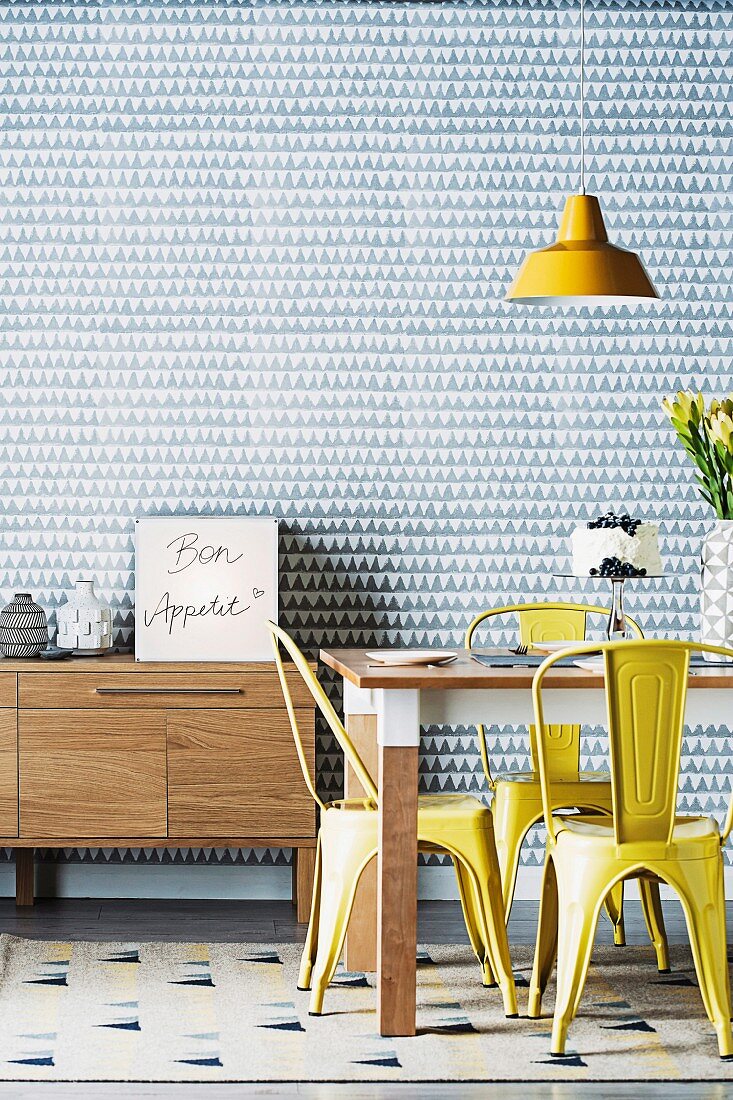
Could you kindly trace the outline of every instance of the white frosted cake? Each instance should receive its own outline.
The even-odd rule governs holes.
[[[638,576],[661,574],[662,566],[658,545],[658,526],[633,519],[626,514],[617,517],[611,512],[574,529],[571,537],[572,559],[572,573],[579,576]]]

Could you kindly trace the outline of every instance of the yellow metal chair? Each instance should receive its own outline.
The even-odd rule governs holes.
[[[310,1014],[321,1014],[325,990],[332,979],[341,954],[357,885],[364,869],[377,852],[378,789],[303,654],[284,630],[270,622],[276,664],[305,782],[321,812],[311,913],[299,975],[298,988],[311,989]],[[503,999],[506,1016],[517,1016],[516,994],[503,915],[500,875],[494,841],[491,811],[477,799],[468,795],[420,796],[418,804],[418,840],[421,847],[450,853],[455,863],[470,942],[482,969],[484,984],[491,985],[496,975]],[[339,800],[326,804],[320,799],[307,764],[279,646],[287,651],[367,794],[364,799]]]
[[[703,816],[677,816],[676,808],[690,653],[701,650],[733,658],[733,651],[698,642],[652,641],[603,643],[612,789],[612,818],[599,815],[553,816],[557,800],[552,761],[553,736],[543,717],[542,685],[559,655],[554,654],[539,667],[533,682],[533,700],[536,723],[538,764],[548,842],[536,949],[529,999],[529,1017],[539,1017],[542,997],[557,956],[557,987],[551,1048],[554,1055],[563,1055],[568,1028],[576,1013],[586,977],[600,908],[610,888],[626,879],[647,876],[668,883],[680,897],[685,915],[704,1008],[716,1031],[721,1058],[733,1056],[730,997],[727,958],[722,846],[733,828],[733,800],[730,805],[722,836],[715,821]],[[599,648],[587,644],[568,651],[579,657]]]
[[[530,828],[541,820],[543,811],[536,752],[534,727],[530,727],[531,770],[501,773],[495,779],[491,773],[484,727],[477,726],[479,747],[486,780],[494,795],[492,806],[496,844],[502,879],[505,914],[508,921],[512,904],[522,844]],[[611,791],[608,773],[580,771],[580,725],[556,725],[549,728],[548,766],[551,770],[556,798],[555,810],[573,808],[611,812]],[[466,649],[472,648],[475,631],[482,624],[499,616],[514,614],[518,620],[520,642],[528,645],[551,640],[584,641],[589,615],[609,616],[609,609],[601,606],[556,602],[540,602],[504,606],[483,611],[470,623],[465,636]],[[643,913],[650,937],[655,945],[659,970],[665,972],[670,967],[657,886],[652,882],[639,883]],[[613,890],[605,903],[614,931],[614,943],[625,944],[623,918],[623,884]],[[627,616],[627,624],[638,638],[644,637],[636,621]]]

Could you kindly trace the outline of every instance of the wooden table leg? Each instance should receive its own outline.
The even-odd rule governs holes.
[[[14,848],[15,864],[16,896],[16,906],[32,906],[34,902],[34,848]]]
[[[296,907],[296,918],[299,923],[308,923],[310,916],[315,866],[316,847],[292,848],[292,900]]]
[[[387,689],[365,690],[356,687],[344,679],[344,707],[348,728],[365,741],[371,741],[374,732],[373,717],[377,722],[379,781],[377,888],[377,975],[379,1032],[385,1036],[409,1036],[415,1034],[416,995],[418,750],[420,737],[420,691],[416,689]],[[370,914],[363,908],[353,929],[364,928]],[[347,965],[355,968],[355,955],[350,954]],[[369,942],[365,933],[362,947]]]
[[[362,873],[349,922],[345,946],[344,963],[347,970],[373,972],[377,969],[376,913],[377,909],[377,863],[374,859]],[[349,735],[368,771],[376,783],[378,775],[377,714],[362,715],[347,715],[347,727]],[[365,793],[353,770],[347,763],[345,777],[345,797],[350,798],[363,797]]]
[[[416,987],[417,893],[417,822],[418,746],[380,746],[378,893],[377,927],[378,973],[378,1016],[380,1033],[385,1036],[410,1036],[415,1034]]]

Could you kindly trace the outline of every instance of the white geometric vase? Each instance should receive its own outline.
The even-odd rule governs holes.
[[[715,527],[706,537],[702,550],[701,593],[701,640],[715,645],[733,647],[733,520],[718,520]],[[720,660],[713,655],[705,655],[711,660]]]
[[[81,580],[76,582],[75,591],[67,597],[67,602],[57,609],[57,639],[56,643],[59,648],[73,650],[75,656],[95,655],[103,653],[112,647],[112,611],[95,594],[93,580]]]

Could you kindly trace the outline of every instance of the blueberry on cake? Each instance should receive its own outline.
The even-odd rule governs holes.
[[[579,576],[632,577],[660,574],[663,570],[658,546],[658,526],[635,519],[624,513],[616,515],[611,511],[584,525],[576,527],[571,535],[572,555],[572,573]]]

